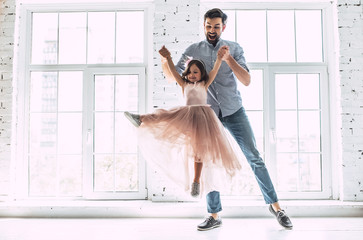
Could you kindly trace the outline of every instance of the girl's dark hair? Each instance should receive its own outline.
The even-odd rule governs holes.
[[[209,78],[209,76],[207,72],[206,71],[204,63],[200,60],[194,59],[190,61],[189,61],[185,70],[182,74],[182,79],[187,82],[191,82],[187,79],[187,75],[190,74],[190,67],[195,64],[201,72],[201,81],[207,82]]]
[[[227,16],[221,9],[217,8],[212,8],[214,9],[211,9],[205,13],[204,18],[204,23],[206,20],[206,18],[211,18],[209,19],[217,18],[221,18],[222,20],[223,25],[225,25],[227,22]]]

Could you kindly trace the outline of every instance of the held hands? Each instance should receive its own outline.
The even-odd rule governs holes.
[[[225,45],[223,46],[218,50],[217,57],[222,60],[226,61],[231,56],[229,50],[229,46]]]
[[[170,57],[171,57],[171,55],[169,51],[165,46],[164,44],[160,50],[159,49],[159,54],[160,54],[163,60],[165,60]]]

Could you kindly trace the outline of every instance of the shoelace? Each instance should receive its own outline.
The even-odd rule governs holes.
[[[284,217],[285,215],[285,214],[284,210],[280,210],[282,211],[278,211],[277,213],[279,217]]]

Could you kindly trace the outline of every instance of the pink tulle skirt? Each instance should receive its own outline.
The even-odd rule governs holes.
[[[161,170],[174,182],[188,192],[194,176],[194,162],[202,162],[203,166],[201,178],[201,188],[202,192],[207,193],[211,191],[220,191],[223,186],[224,179],[233,176],[237,170],[241,168],[235,148],[231,143],[231,138],[228,137],[226,131],[212,109],[207,105],[192,105],[173,108],[169,110],[160,109],[151,114],[142,115],[141,118],[142,123],[138,130],[139,147],[144,158],[153,166]]]

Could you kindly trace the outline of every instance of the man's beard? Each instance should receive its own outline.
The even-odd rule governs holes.
[[[220,38],[221,37],[216,34],[214,39],[212,41],[209,37],[209,35],[207,32],[206,37],[207,41],[214,46],[216,45]]]

